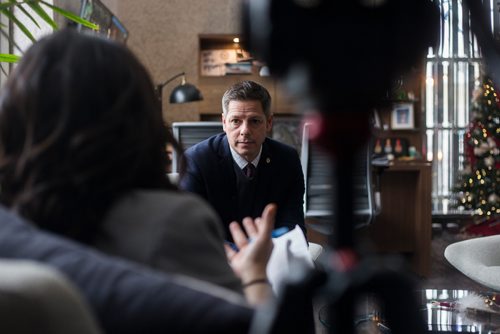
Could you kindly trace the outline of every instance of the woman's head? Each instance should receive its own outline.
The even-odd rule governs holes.
[[[162,119],[160,106],[155,96],[153,84],[146,70],[128,49],[111,41],[70,30],[65,30],[49,36],[34,44],[25,54],[0,94],[0,197],[2,202],[43,227],[86,241],[91,239],[105,212],[114,201],[126,192],[133,189],[170,187],[165,175],[166,158],[165,145],[172,139]]]

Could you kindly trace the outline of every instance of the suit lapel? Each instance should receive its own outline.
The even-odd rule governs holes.
[[[273,166],[272,153],[270,149],[266,139],[263,144],[262,154],[261,155],[258,166],[258,173],[256,189],[256,194],[254,207],[254,211],[259,217],[262,212],[255,212],[255,210],[260,210],[266,205],[268,190],[272,184]]]
[[[221,172],[222,173],[218,174],[223,176],[223,178],[218,186],[221,188],[220,192],[224,197],[227,196],[226,210],[231,211],[231,217],[237,217],[238,199],[238,194],[236,176],[234,172],[233,159],[230,150],[226,135],[222,140],[218,150],[219,162]]]

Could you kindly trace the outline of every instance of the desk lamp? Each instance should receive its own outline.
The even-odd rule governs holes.
[[[170,95],[169,102],[173,104],[190,102],[199,101],[203,100],[203,96],[197,87],[193,85],[186,82],[185,76],[185,72],[181,72],[168,79],[162,83],[156,85],[156,91],[160,104],[162,101],[162,96],[163,88],[168,84],[177,78],[182,77],[181,84],[175,87],[172,91]]]

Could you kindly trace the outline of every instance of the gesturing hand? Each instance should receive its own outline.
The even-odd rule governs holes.
[[[248,217],[243,220],[243,224],[246,234],[237,222],[232,222],[229,227],[235,244],[240,251],[235,251],[229,246],[225,244],[226,254],[230,264],[236,274],[241,280],[243,284],[254,280],[266,278],[266,267],[272,252],[273,244],[271,235],[274,225],[277,208],[276,204],[268,204],[264,209],[261,217],[254,219]]]

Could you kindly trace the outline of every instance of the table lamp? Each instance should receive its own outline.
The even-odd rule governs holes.
[[[203,96],[197,87],[193,85],[186,82],[185,76],[185,72],[180,72],[182,73],[177,74],[156,86],[156,91],[160,104],[162,101],[162,96],[163,88],[168,84],[177,78],[182,77],[181,83],[173,89],[170,95],[169,102],[173,104],[190,102],[199,101],[203,100]]]

